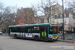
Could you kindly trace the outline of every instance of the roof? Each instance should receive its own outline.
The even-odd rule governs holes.
[[[32,24],[20,25],[12,25],[8,27],[15,27],[26,26],[32,26],[36,25],[34,26],[43,25],[49,25],[49,23],[44,23],[40,24]]]

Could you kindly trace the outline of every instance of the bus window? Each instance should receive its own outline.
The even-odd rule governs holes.
[[[32,33],[32,27],[25,27],[25,32],[28,33]]]
[[[40,33],[40,32],[39,28],[29,27],[25,27],[25,32],[28,33]]]
[[[33,33],[40,33],[40,32],[39,28],[35,28],[31,31],[33,31]]]
[[[17,29],[13,27],[11,30],[11,32],[16,32],[17,30]]]
[[[11,32],[25,32],[25,28],[23,27],[13,27],[12,29],[11,27]]]
[[[57,28],[55,27],[51,27],[50,29],[50,33],[48,34],[56,34],[57,32]]]
[[[46,31],[47,33],[47,29],[48,27],[41,26],[40,29],[41,33],[42,31]]]
[[[28,33],[32,33],[32,28],[29,28],[28,31]]]

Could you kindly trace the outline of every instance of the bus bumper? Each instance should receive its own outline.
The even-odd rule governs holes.
[[[48,41],[54,41],[58,39],[59,38],[52,39],[54,38],[48,38]]]
[[[53,41],[53,39],[52,38],[48,38],[48,41]]]

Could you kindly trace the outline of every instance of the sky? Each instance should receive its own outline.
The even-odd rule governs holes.
[[[1,2],[6,6],[11,6],[24,7],[31,7],[32,5],[30,4],[36,4],[42,0],[0,0],[0,2]],[[57,1],[61,4],[61,0]]]
[[[32,6],[32,4],[36,5],[37,3],[41,2],[41,0],[0,0],[1,3],[3,3],[5,6],[16,6],[18,8],[24,7],[25,8],[25,7],[31,7]],[[62,5],[62,0],[59,0],[57,1],[59,4]],[[67,0],[64,0],[64,1],[67,1]],[[55,1],[56,1],[56,0]],[[69,0],[68,1],[69,1]]]
[[[0,0],[0,3],[3,3],[4,6],[12,6],[10,7],[15,6],[16,6],[16,10],[17,9],[19,8],[19,10],[22,6],[23,8],[32,7],[32,3],[34,5],[36,5],[42,1],[40,0]],[[57,2],[61,5],[62,5],[62,0],[58,0]],[[57,0],[55,0],[55,1],[56,1]],[[45,1],[45,3],[46,3],[46,2]],[[40,12],[40,14],[41,14],[41,13]]]
[[[17,8],[24,7],[31,7],[33,3],[34,4],[35,4],[39,2],[41,0],[0,0],[0,2],[1,2],[6,6],[17,6]]]

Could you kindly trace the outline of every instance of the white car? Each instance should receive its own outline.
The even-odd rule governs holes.
[[[2,32],[0,32],[0,35],[2,35]]]

